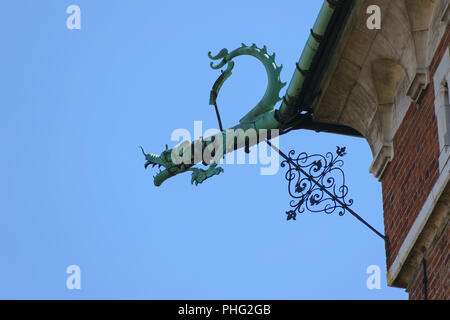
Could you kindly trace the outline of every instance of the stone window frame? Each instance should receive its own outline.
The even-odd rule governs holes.
[[[449,159],[450,155],[450,104],[449,95],[450,73],[450,50],[448,46],[435,73],[433,78],[435,98],[435,114],[437,121],[439,145],[440,154],[439,159],[439,172],[443,172],[442,171]]]

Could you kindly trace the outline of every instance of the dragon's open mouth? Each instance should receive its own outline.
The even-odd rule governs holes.
[[[159,180],[164,176],[167,169],[161,170],[161,167],[162,165],[148,160],[147,161],[144,166],[145,166],[146,169],[151,165],[153,169],[154,167],[155,169],[156,165],[159,170],[159,172],[155,175],[152,177],[156,180]]]
[[[155,158],[160,157],[157,155],[152,154],[148,154],[147,156],[146,154],[147,161],[144,166],[146,170],[151,164],[153,169],[156,166],[158,166],[158,169],[161,171],[160,167],[161,169],[162,164],[157,163],[157,162],[150,158],[149,160],[149,157],[153,157]]]
[[[163,156],[152,154],[147,154],[142,147],[140,147],[147,161],[146,162],[144,166],[147,169],[150,165],[153,168],[158,167],[159,171],[154,177],[153,175],[154,180],[154,184],[157,186],[161,185],[165,180],[171,176],[167,168],[168,166]],[[162,167],[166,168],[163,170],[161,170],[161,166]]]

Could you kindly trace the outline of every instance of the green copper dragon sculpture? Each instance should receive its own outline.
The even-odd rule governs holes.
[[[159,155],[146,153],[142,147],[141,148],[146,160],[145,168],[151,165],[165,168],[154,177],[154,185],[159,186],[167,179],[178,174],[188,171],[192,172],[191,183],[198,184],[209,178],[223,172],[223,168],[216,167],[223,155],[243,147],[249,148],[248,136],[244,133],[251,128],[257,134],[253,145],[265,139],[260,133],[280,128],[278,110],[274,110],[275,105],[282,100],[279,96],[281,89],[287,84],[280,81],[281,66],[277,66],[275,62],[275,54],[269,56],[266,46],[259,48],[254,44],[250,46],[243,45],[239,48],[229,53],[227,49],[223,49],[215,56],[208,53],[209,58],[214,61],[221,60],[216,66],[211,61],[211,69],[218,69],[227,66],[215,83],[210,96],[210,104],[214,106],[218,94],[224,82],[231,76],[234,65],[233,59],[238,56],[247,55],[252,56],[262,62],[267,73],[268,81],[267,87],[264,95],[257,105],[253,108],[241,119],[237,125],[207,138],[202,138],[193,142],[185,141],[175,148],[166,150]],[[201,162],[205,165],[211,165],[205,170],[192,167]],[[201,155],[210,150],[211,156],[207,159]],[[234,132],[234,135],[226,135],[230,132]]]

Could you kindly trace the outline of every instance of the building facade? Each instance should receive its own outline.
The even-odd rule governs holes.
[[[382,184],[385,233],[388,239],[386,247],[387,279],[388,285],[403,288],[409,293],[410,299],[450,299],[449,259],[450,247],[448,227],[450,198],[450,106],[448,89],[450,64],[449,42],[450,38],[450,0],[357,0],[353,4],[340,28],[335,48],[328,58],[321,79],[315,86],[320,88],[313,101],[315,122],[350,127],[360,133],[367,141],[372,151],[373,161],[369,170]],[[375,5],[380,9],[381,28],[370,28],[368,21],[372,13],[368,8]],[[328,1],[330,5],[339,5],[339,1]]]

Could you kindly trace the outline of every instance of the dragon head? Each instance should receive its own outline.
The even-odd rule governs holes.
[[[188,170],[192,165],[187,164],[183,163],[179,164],[174,163],[172,159],[172,150],[167,150],[163,152],[159,155],[148,153],[150,154],[145,153],[143,147],[140,147],[146,159],[145,168],[147,168],[151,165],[153,167],[158,166],[160,171],[153,177],[155,186],[160,186],[164,181],[172,176],[182,173]],[[160,170],[162,166],[165,169]]]
[[[192,168],[193,164],[187,164],[183,163],[177,164],[172,161],[174,154],[180,154],[182,157],[182,151],[174,150],[167,150],[161,153],[161,155],[149,154],[145,153],[143,147],[140,147],[146,159],[145,168],[151,165],[153,167],[157,166],[160,170],[158,174],[154,178],[154,182],[155,186],[159,186],[167,179],[173,176],[184,172],[191,171],[192,175],[191,183],[197,185],[207,179],[213,176],[220,174],[224,170],[218,166],[215,162],[211,163],[210,167],[206,170],[201,169],[197,168]],[[165,168],[164,170],[161,170],[161,166]]]

